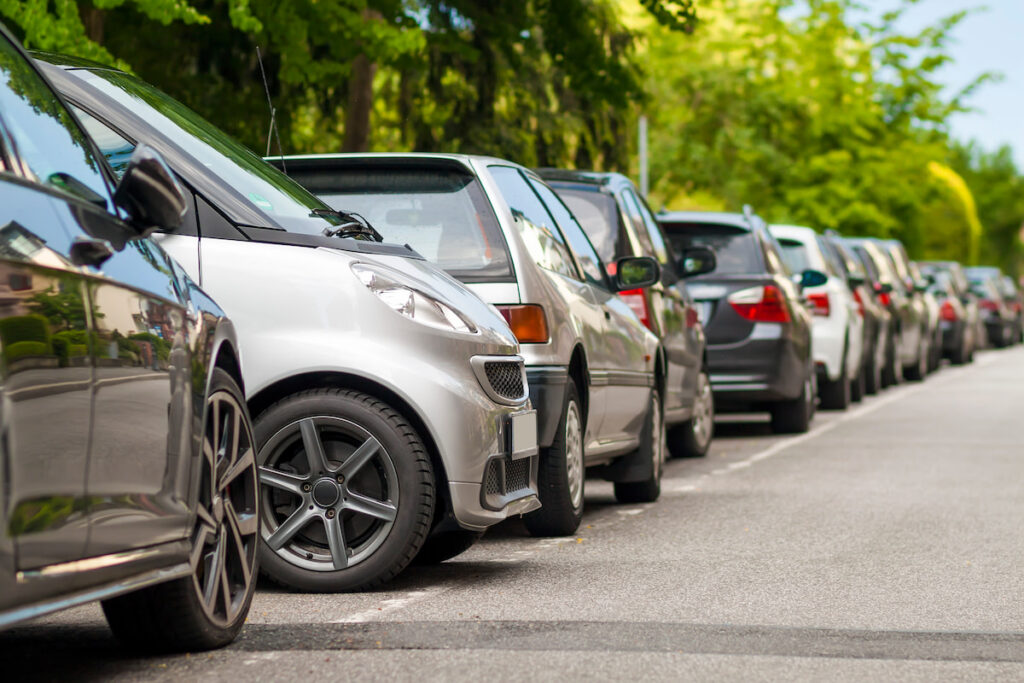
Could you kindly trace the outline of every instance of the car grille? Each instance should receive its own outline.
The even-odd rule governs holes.
[[[531,458],[522,458],[506,464],[506,490],[510,492],[528,488],[530,483],[530,474]]]
[[[489,361],[484,364],[485,375],[493,391],[499,396],[512,400],[523,398],[524,394],[523,371],[522,361]]]
[[[515,497],[516,492],[531,489],[531,466],[536,457],[527,457],[514,460],[509,460],[502,458],[495,458],[489,461],[485,474],[484,485],[484,498],[492,509],[499,509],[509,500],[509,496]]]

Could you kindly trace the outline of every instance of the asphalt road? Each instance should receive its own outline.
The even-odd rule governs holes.
[[[342,679],[567,681],[586,678],[633,680],[1024,680],[1024,348],[983,354],[972,367],[944,369],[921,384],[903,384],[842,413],[819,413],[809,435],[772,437],[764,421],[719,421],[718,438],[707,458],[669,463],[661,501],[652,505],[615,505],[608,484],[589,480],[585,522],[574,539],[532,539],[514,522],[499,527],[465,555],[437,567],[410,570],[385,591],[355,595],[300,595],[265,588],[257,594],[246,629],[234,646],[214,653],[145,659],[131,657],[111,640],[97,606],[80,608],[0,633],[3,678],[274,680]]]

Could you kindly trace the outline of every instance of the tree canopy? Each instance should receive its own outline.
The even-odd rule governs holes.
[[[951,139],[949,117],[969,107],[971,91],[994,76],[986,73],[961,93],[945,94],[936,74],[951,59],[950,36],[969,8],[913,35],[898,30],[901,8],[870,21],[853,0],[405,0],[0,0],[0,16],[30,48],[66,52],[130,70],[175,96],[260,153],[268,150],[269,116],[257,46],[260,50],[285,152],[417,150],[486,153],[527,164],[636,172],[636,122],[641,113],[650,119],[652,203],[670,208],[737,209],[749,203],[767,219],[903,239],[913,256],[994,262],[1016,272],[1021,256],[1020,228],[1024,217],[1024,180],[1009,150],[988,151]]]

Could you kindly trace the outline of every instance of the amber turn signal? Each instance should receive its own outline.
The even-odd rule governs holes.
[[[496,307],[505,319],[519,343],[545,343],[549,341],[549,335],[543,308],[538,305],[497,305]]]

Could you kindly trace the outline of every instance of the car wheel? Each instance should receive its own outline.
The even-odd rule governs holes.
[[[794,399],[777,403],[771,407],[771,428],[776,433],[803,433],[808,431],[813,413],[814,392],[811,377],[806,377],[800,395]]]
[[[851,381],[851,400],[854,402],[861,402],[866,392],[866,369],[863,363],[860,369]]]
[[[821,408],[831,410],[843,410],[847,409],[852,399],[851,381],[848,375],[846,364],[847,353],[844,347],[839,378],[833,381],[826,378],[820,387]]]
[[[900,379],[899,372],[900,364],[897,357],[898,353],[896,347],[896,342],[895,338],[890,338],[886,355],[885,364],[882,369],[881,374],[881,386],[884,388],[898,384]]]
[[[704,457],[708,451],[713,438],[714,426],[714,402],[709,375],[706,368],[702,368],[698,377],[692,415],[691,419],[673,428],[669,433],[668,446],[672,457]]]
[[[550,448],[542,450],[538,475],[539,498],[543,507],[524,516],[524,522],[527,529],[533,536],[562,536],[574,534],[582,518],[585,487],[584,450],[584,423],[575,382],[570,381],[567,386],[566,396],[561,418],[557,427],[555,439]]]
[[[916,361],[913,365],[904,367],[904,376],[911,381],[921,381],[925,379],[927,372],[929,353],[929,345],[923,341],[919,347]]]
[[[639,482],[614,482],[614,494],[619,503],[646,503],[655,502],[660,496],[660,483],[665,460],[667,438],[661,403],[661,398],[657,390],[652,390],[649,409],[640,445],[640,451],[642,458],[651,460],[652,470],[650,478]]]
[[[429,565],[438,564],[461,554],[467,550],[483,537],[484,533],[462,529],[458,529],[434,534],[428,537],[414,560],[415,565]]]
[[[196,518],[190,538],[192,575],[103,601],[102,608],[113,633],[127,645],[151,651],[196,651],[221,647],[233,641],[244,624],[256,585],[259,514],[259,499],[252,427],[242,392],[229,374],[218,368],[214,370],[205,410],[205,429],[196,503]]]
[[[882,387],[882,370],[876,359],[872,357],[869,359],[862,372],[864,380],[864,389],[866,394],[873,395],[878,393]]]
[[[381,585],[400,573],[421,550],[433,517],[435,501],[434,475],[424,442],[408,421],[388,405],[366,394],[349,390],[326,388],[297,393],[269,407],[255,422],[263,515],[259,552],[264,574],[283,586],[304,591],[338,592],[364,590]]]
[[[966,335],[961,335],[960,341],[950,360],[955,365],[962,365],[970,362],[972,353],[967,344]]]

